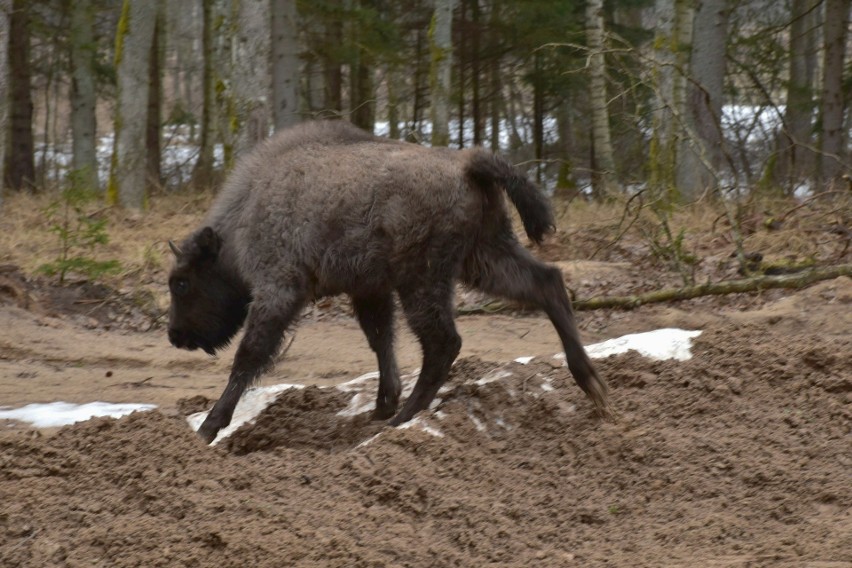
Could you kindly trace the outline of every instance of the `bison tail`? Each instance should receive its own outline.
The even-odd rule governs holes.
[[[503,189],[519,213],[527,234],[535,243],[541,243],[545,235],[553,231],[555,227],[553,214],[549,201],[527,178],[504,159],[486,152],[476,152],[466,167],[466,175],[474,185],[485,191],[495,187]]]

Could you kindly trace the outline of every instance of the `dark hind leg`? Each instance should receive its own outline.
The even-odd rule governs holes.
[[[371,349],[376,353],[379,367],[379,385],[376,403],[376,408],[373,415],[374,419],[382,420],[390,418],[397,411],[401,390],[398,368],[393,350],[394,335],[393,324],[393,300],[391,294],[372,297],[353,297],[353,306],[360,325],[368,340]]]
[[[422,369],[413,391],[398,414],[389,422],[393,426],[397,426],[411,419],[416,413],[429,407],[440,388],[446,380],[452,364],[461,349],[461,339],[456,330],[453,318],[452,298],[453,290],[451,281],[431,283],[426,287],[420,287],[413,290],[399,290],[399,296],[409,325],[420,341],[423,353]]]
[[[506,236],[494,242],[479,246],[469,257],[464,268],[463,280],[468,284],[489,293],[501,296],[543,309],[556,329],[564,348],[567,364],[577,384],[591,399],[602,416],[610,417],[612,413],[609,403],[607,385],[597,374],[581,343],[573,312],[560,271],[537,260],[512,237]]]

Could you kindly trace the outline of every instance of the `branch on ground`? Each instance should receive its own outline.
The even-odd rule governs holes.
[[[678,288],[658,290],[641,294],[626,296],[598,297],[587,299],[575,300],[573,304],[574,310],[581,311],[612,308],[631,309],[647,304],[691,299],[704,296],[757,292],[775,288],[800,289],[819,281],[833,279],[843,276],[852,277],[852,264],[844,264],[778,276],[764,276],[735,280],[708,283]],[[512,304],[498,300],[493,300],[476,306],[459,308],[458,313],[464,315],[472,314],[491,313],[514,307]]]

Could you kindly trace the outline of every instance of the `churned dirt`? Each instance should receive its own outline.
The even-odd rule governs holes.
[[[37,431],[17,422],[0,423],[0,566],[478,567],[566,566],[852,567],[852,279],[837,278],[794,293],[777,291],[646,307],[632,312],[610,311],[578,314],[585,342],[664,327],[701,329],[689,361],[652,361],[632,352],[596,362],[609,384],[618,421],[602,422],[554,355],[561,350],[554,330],[542,315],[514,312],[460,317],[457,323],[465,344],[437,407],[420,415],[408,428],[391,429],[349,412],[354,392],[335,387],[375,368],[374,358],[345,305],[315,306],[304,318],[282,360],[262,383],[296,383],[308,386],[286,391],[258,417],[216,447],[205,447],[187,425],[186,415],[208,407],[224,386],[234,347],[215,358],[170,348],[162,328],[132,302],[112,300],[83,284],[67,286],[61,292],[37,286],[10,267],[0,273],[0,406],[61,400],[154,403],[159,409],[118,419],[100,418],[59,429]],[[628,262],[602,262],[563,266],[576,288],[617,290],[638,276]],[[418,345],[401,325],[398,352],[402,372],[411,373],[420,366]],[[536,356],[527,366],[510,361],[528,354]],[[371,397],[375,381],[361,385]]]

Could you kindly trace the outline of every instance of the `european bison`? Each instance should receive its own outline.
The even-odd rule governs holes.
[[[326,295],[349,294],[359,322],[378,360],[380,379],[374,417],[398,426],[429,406],[445,379],[462,343],[455,327],[452,298],[455,281],[545,309],[561,340],[571,374],[603,415],[609,412],[606,384],[599,378],[581,344],[560,271],[534,259],[515,237],[504,201],[504,191],[519,212],[528,236],[538,243],[553,227],[553,216],[547,199],[506,161],[481,149],[452,150],[426,147],[378,137],[340,121],[306,123],[274,136],[237,165],[199,230],[172,248],[177,260],[169,278],[171,301],[168,337],[177,348],[201,349],[211,354],[229,343],[245,321],[246,329],[235,356],[227,387],[198,431],[208,443],[230,422],[236,405],[244,390],[269,368],[287,330],[307,303]],[[397,414],[401,388],[393,347],[394,291],[423,351],[422,370],[411,395]]]

